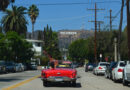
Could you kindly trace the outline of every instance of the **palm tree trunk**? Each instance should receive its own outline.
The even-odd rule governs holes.
[[[128,56],[130,61],[130,9],[129,11],[130,7],[129,5],[130,1],[128,0],[127,1],[127,30],[128,42]]]
[[[32,39],[34,39],[34,23],[32,23]]]

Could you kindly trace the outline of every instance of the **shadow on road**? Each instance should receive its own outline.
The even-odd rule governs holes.
[[[4,79],[6,78],[2,79],[0,77],[0,82],[8,82],[21,80],[22,79],[9,79],[11,78],[7,79],[8,78]]]
[[[76,86],[71,86],[70,84],[62,83],[48,83],[50,84],[46,87],[68,87],[77,88],[81,88],[81,86],[82,88],[81,83],[76,83]]]

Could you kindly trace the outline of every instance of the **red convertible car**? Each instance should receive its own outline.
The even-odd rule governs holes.
[[[48,83],[51,82],[63,82],[71,84],[72,86],[76,86],[76,81],[77,73],[76,69],[73,69],[71,64],[59,64],[59,65],[55,67],[55,65],[50,65],[53,67],[48,69],[43,69],[41,73],[41,77],[43,81],[43,85],[46,86],[48,86]]]

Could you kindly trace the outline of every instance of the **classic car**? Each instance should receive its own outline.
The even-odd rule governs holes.
[[[67,67],[65,69],[65,65],[63,68],[63,65],[59,65],[56,67],[52,66],[54,67],[47,69],[43,69],[41,72],[41,77],[43,81],[43,85],[46,86],[48,86],[48,83],[51,82],[62,82],[71,84],[72,86],[76,86],[76,82],[77,72],[75,68],[74,70],[71,66],[71,64],[69,68],[66,64]]]

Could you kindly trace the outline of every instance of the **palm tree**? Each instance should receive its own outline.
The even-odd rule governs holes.
[[[16,1],[14,0],[0,0],[0,11],[3,10],[1,11],[5,11],[5,10],[8,6],[10,3],[14,3]]]
[[[1,21],[3,28],[3,30],[4,32],[13,31],[17,32],[19,35],[22,34],[24,34],[25,35],[27,31],[27,21],[24,15],[25,14],[27,13],[25,12],[26,8],[21,6],[22,7],[12,6],[12,10],[5,10],[5,14],[7,15],[3,16],[3,17]]]
[[[34,4],[30,6],[28,10],[28,14],[31,19],[32,25],[32,38],[34,38],[34,25],[36,21],[36,17],[37,18],[39,14],[39,10],[36,5],[35,6]]]

